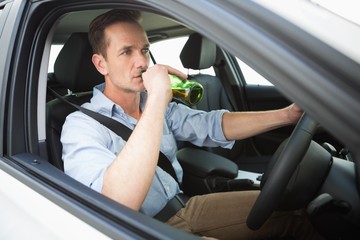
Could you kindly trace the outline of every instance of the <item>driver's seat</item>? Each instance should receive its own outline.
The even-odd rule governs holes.
[[[87,33],[79,32],[71,35],[62,48],[54,64],[54,72],[52,81],[57,82],[71,92],[63,97],[73,103],[80,105],[89,101],[92,96],[92,90],[94,86],[103,82],[104,78],[96,69],[91,60],[92,52]],[[62,145],[60,141],[61,132],[66,116],[75,111],[76,109],[67,103],[57,98],[55,98],[46,103],[46,134],[49,160],[53,165],[62,170],[63,170],[62,151]],[[51,90],[47,92],[51,95]]]

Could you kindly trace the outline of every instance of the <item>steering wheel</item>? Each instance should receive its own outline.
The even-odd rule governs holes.
[[[317,125],[317,122],[313,120],[305,113],[304,113],[294,129],[286,144],[279,154],[275,156],[275,162],[270,172],[265,172],[264,176],[266,181],[262,188],[260,193],[247,219],[247,226],[251,229],[255,230],[259,229],[270,216],[276,208],[279,203],[288,183],[307,150],[310,144]]]

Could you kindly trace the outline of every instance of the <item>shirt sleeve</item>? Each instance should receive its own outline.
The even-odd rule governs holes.
[[[61,140],[62,146],[63,144],[62,156],[64,163],[64,169],[65,173],[79,181],[85,185],[90,187],[96,191],[101,192],[103,180],[103,176],[106,169],[115,158],[117,154],[114,149],[122,149],[125,143],[121,138],[114,141],[108,130],[105,127],[95,120],[80,112],[74,112],[67,117],[62,129]],[[86,171],[83,170],[86,165]],[[113,146],[116,144],[121,146]]]
[[[101,193],[103,182],[103,176],[106,169],[112,162],[125,145],[125,141],[119,136],[95,120],[80,112],[76,112],[69,115],[66,120],[62,130],[61,139],[63,146],[63,157],[65,173],[87,186]],[[154,216],[165,206],[167,202],[180,192],[179,186],[175,180],[165,171],[157,167],[153,182],[151,187],[140,210],[140,212],[150,216]]]
[[[232,148],[234,144],[234,141],[230,141],[225,138],[222,128],[222,117],[225,112],[228,112],[228,110],[216,110],[208,112],[203,111],[190,108],[183,104],[179,104],[172,102],[169,106],[166,119],[176,139],[180,141],[188,141],[197,146],[215,147]]]

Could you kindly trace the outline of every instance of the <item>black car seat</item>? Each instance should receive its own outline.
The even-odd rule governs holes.
[[[189,75],[190,79],[202,84],[204,88],[204,92],[202,100],[194,107],[199,110],[210,111],[220,109],[226,109],[230,111],[235,111],[233,104],[232,104],[220,79],[216,76],[201,73],[201,70],[213,67],[216,63],[217,48],[216,44],[198,33],[192,33],[189,37],[180,54],[180,59],[184,68],[198,70],[200,73],[193,75]],[[239,169],[257,172],[263,172],[269,160],[270,156],[263,156],[249,157],[244,154],[245,144],[246,140],[238,140],[232,149],[216,148],[201,148],[219,155],[220,155],[233,161],[238,164]],[[189,147],[198,148],[198,147],[183,142],[182,147]]]
[[[66,42],[60,52],[54,64],[54,72],[51,79],[70,91],[70,93],[62,97],[78,105],[89,101],[92,96],[92,90],[94,86],[103,82],[104,82],[104,78],[96,69],[91,60],[92,52],[87,33],[73,33]],[[46,103],[46,134],[49,159],[50,163],[62,170],[63,170],[62,152],[62,145],[60,141],[61,131],[67,115],[76,110],[76,109],[67,103],[57,98],[55,98]]]

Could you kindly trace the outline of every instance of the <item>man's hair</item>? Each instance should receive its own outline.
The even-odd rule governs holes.
[[[140,11],[130,10],[118,9],[114,9],[100,15],[93,19],[89,26],[89,31],[88,36],[90,44],[94,53],[101,54],[106,58],[106,49],[108,44],[105,38],[105,29],[109,26],[115,23],[119,22],[123,22],[134,23],[139,24],[141,17]]]

